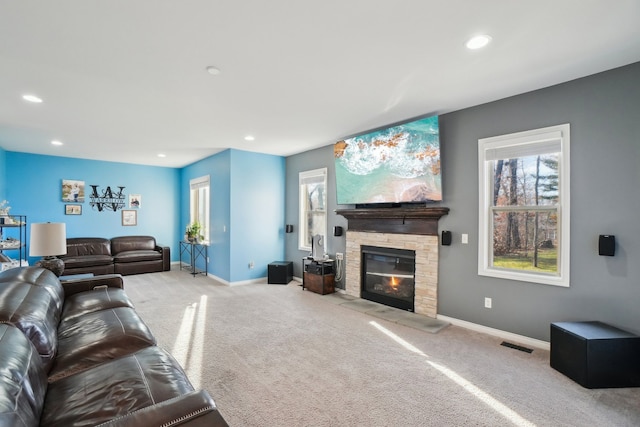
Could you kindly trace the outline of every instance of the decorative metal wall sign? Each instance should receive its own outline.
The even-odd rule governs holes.
[[[110,185],[100,193],[98,193],[98,185],[89,185],[92,188],[90,196],[90,205],[93,209],[97,209],[99,212],[104,211],[116,211],[125,208],[125,195],[123,192],[125,186],[118,186],[118,192],[111,191]]]

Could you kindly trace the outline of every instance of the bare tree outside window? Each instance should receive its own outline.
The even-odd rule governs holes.
[[[498,184],[498,192],[494,195],[493,246],[493,266],[497,267],[522,270],[534,270],[542,272],[556,273],[558,269],[557,238],[557,195],[558,153],[548,154],[496,161],[494,182]],[[506,164],[508,168],[502,168],[499,163]]]
[[[313,236],[320,235],[326,238],[327,222],[327,197],[326,193],[327,181],[326,182],[327,172],[326,168],[313,170],[299,173],[300,232],[299,235],[299,249],[311,251]]]
[[[479,237],[478,274],[483,275],[569,287],[569,124],[482,139],[478,144],[480,189],[479,214],[480,220]]]

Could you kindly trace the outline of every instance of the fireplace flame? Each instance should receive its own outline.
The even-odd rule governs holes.
[[[395,290],[397,290],[397,288],[400,282],[399,279],[394,276],[393,275],[390,279],[390,286]]]

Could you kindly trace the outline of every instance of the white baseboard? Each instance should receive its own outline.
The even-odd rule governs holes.
[[[505,331],[485,326],[462,320],[442,315],[437,315],[437,319],[449,322],[453,325],[494,336],[516,343],[534,347],[545,350],[550,350],[550,343],[548,342]]]
[[[227,286],[238,286],[254,284],[262,284],[267,282],[268,278],[266,277],[242,281],[230,282],[210,273],[207,276]]]
[[[260,278],[234,282],[230,282],[208,272],[207,276],[227,286],[238,286],[242,285],[257,284],[264,283],[269,279],[266,277]],[[179,269],[180,265],[180,261],[172,261],[171,264],[172,266],[176,266],[176,269]]]

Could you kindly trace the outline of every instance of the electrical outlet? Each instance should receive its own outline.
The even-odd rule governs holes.
[[[249,269],[253,269],[254,267],[254,261],[250,261],[249,264]]]
[[[468,244],[468,234],[462,234],[461,237],[461,243],[464,244]]]
[[[340,261],[344,259],[344,254],[342,253],[336,253],[336,260]]]
[[[485,296],[484,303],[485,308],[492,308],[492,298],[486,297]]]

